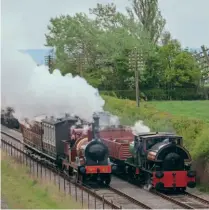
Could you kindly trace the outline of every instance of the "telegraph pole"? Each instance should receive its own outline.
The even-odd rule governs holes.
[[[49,72],[52,73],[53,61],[53,59],[51,55],[47,55],[49,56],[45,56],[45,66],[46,64],[49,68]]]
[[[142,52],[140,49],[140,54],[138,51],[136,47],[130,52],[129,57],[129,69],[130,71],[134,71],[135,73],[135,83],[136,99],[136,104],[138,108],[140,106],[139,89],[139,70],[140,72],[143,66],[143,57]]]
[[[199,53],[197,53],[193,56],[195,57],[197,62],[198,62],[200,68],[203,75],[202,81],[203,81],[208,78],[209,70],[209,48],[207,48],[203,45],[204,46],[201,46],[202,51]],[[207,77],[205,78],[204,79],[204,74]]]
[[[206,62],[209,67],[209,52],[208,54],[209,50],[209,49],[206,49],[204,45],[202,46],[201,47],[202,51]]]
[[[83,72],[85,69],[86,60],[83,54],[79,54],[77,58],[77,62],[78,70],[80,76],[83,77]]]

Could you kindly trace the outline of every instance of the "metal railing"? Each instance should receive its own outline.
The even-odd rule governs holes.
[[[94,209],[120,209],[122,208],[114,204],[112,200],[111,201],[107,200],[102,196],[99,195],[94,191],[74,181],[64,174],[57,169],[47,165],[40,160],[24,152],[22,148],[17,148],[17,145],[6,141],[5,139],[1,138],[1,149],[8,155],[16,160],[20,164],[25,166],[29,168],[29,173],[32,177],[35,180],[39,179],[43,181],[47,180],[48,181],[58,187],[59,191],[64,193],[66,196],[69,195],[75,198],[76,201],[81,203],[83,208]]]

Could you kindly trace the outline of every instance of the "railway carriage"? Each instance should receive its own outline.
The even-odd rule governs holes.
[[[26,125],[21,124],[21,129],[23,136],[23,143],[25,144],[25,148],[27,152],[39,154],[41,158],[44,158],[54,163],[59,167],[61,167],[62,163],[63,153],[64,149],[64,145],[61,140],[68,139],[69,139],[69,128],[76,122],[76,118],[68,117],[67,116],[64,118],[56,119],[52,117],[53,118],[47,118],[40,121],[35,121],[31,126],[30,124]]]

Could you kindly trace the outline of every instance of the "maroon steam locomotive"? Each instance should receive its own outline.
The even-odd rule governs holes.
[[[109,152],[108,148],[98,137],[98,119],[95,115],[92,126],[87,133],[79,133],[79,129],[76,129],[77,118],[66,116],[65,118],[55,119],[53,118],[41,120],[40,122],[36,121],[33,125],[28,126],[21,124],[21,129],[23,136],[23,142],[25,146],[26,151],[30,153],[38,155],[41,159],[46,161],[52,163],[61,170],[65,171],[69,176],[74,176],[78,182],[85,183],[91,181],[101,184],[105,185],[109,185],[111,181],[111,175],[112,169],[109,160]],[[73,126],[75,127],[73,130]]]

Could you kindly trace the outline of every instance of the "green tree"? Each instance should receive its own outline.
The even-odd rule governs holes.
[[[64,74],[69,72],[74,73],[78,73],[76,69],[77,69],[77,61],[79,56],[85,58],[88,66],[95,66],[96,59],[97,55],[97,38],[99,35],[100,31],[97,27],[96,22],[88,18],[86,14],[78,13],[74,17],[68,16],[70,15],[57,17],[50,20],[50,25],[48,25],[49,33],[45,35],[46,37],[46,45],[51,46],[56,46],[56,65],[61,69]]]
[[[105,33],[100,36],[101,40],[100,40],[103,46],[107,46],[106,48],[108,51],[111,50],[111,54],[115,55],[116,57],[122,53],[123,55],[123,51],[127,49],[131,50],[135,47],[142,49],[144,51],[152,51],[153,45],[149,41],[147,37],[147,32],[145,32],[141,24],[136,20],[117,11],[114,3],[104,5],[102,4],[97,4],[97,7],[90,9],[90,14],[95,15],[95,18],[98,25]]]
[[[157,88],[162,88],[166,89],[171,90],[176,87],[198,87],[201,72],[197,65],[197,64],[191,53],[181,49],[181,44],[176,40],[171,40],[165,45],[157,47],[156,53],[148,57],[146,61],[146,70],[144,75],[145,79],[144,86],[148,87]]]
[[[162,16],[158,6],[158,0],[132,0],[132,8],[128,7],[127,6],[127,11],[131,19],[135,19],[135,15],[136,16],[139,22],[143,27],[143,30],[147,32],[148,33],[151,40],[155,43],[157,43],[160,38],[164,28],[166,22],[164,18]]]
[[[168,31],[164,31],[161,36],[161,43],[163,46],[168,45],[171,40],[172,40],[171,33]]]
[[[194,86],[198,84],[199,79],[200,71],[197,66],[196,62],[193,57],[192,54],[181,49],[181,44],[176,40],[172,40],[166,45],[161,47],[159,51],[160,56],[163,70],[163,72],[161,71],[162,78],[163,84],[169,89],[173,89],[172,88],[177,86],[181,87],[186,86]]]

